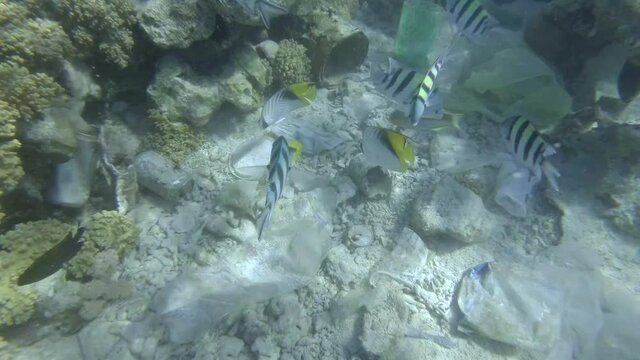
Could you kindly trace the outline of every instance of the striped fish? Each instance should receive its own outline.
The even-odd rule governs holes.
[[[263,107],[261,119],[261,124],[263,128],[273,125],[285,119],[289,113],[300,108],[310,105],[316,96],[316,86],[312,83],[296,83],[288,86],[278,91],[269,98]]]
[[[419,123],[425,111],[429,106],[434,105],[431,98],[434,92],[436,79],[442,67],[443,62],[442,58],[437,58],[423,79],[414,96],[410,110],[409,117],[412,125],[415,126]],[[441,101],[439,105],[441,108]]]
[[[556,178],[560,175],[550,162],[545,161],[545,157],[555,154],[555,149],[544,141],[540,134],[527,119],[519,115],[505,119],[501,126],[503,135],[507,145],[518,163],[529,169],[536,179],[541,179],[543,173],[550,183],[554,190],[558,191],[558,187]]]
[[[405,105],[410,104],[417,88],[418,88],[425,75],[408,66],[405,65],[392,58],[388,58],[388,64],[386,69],[381,75],[380,79],[374,80],[375,85],[379,92],[391,100],[398,104]]]
[[[450,13],[452,20],[456,25],[459,32],[472,41],[476,41],[480,39],[487,30],[490,24],[494,22],[491,16],[484,8],[480,0],[446,0],[445,10]]]
[[[409,142],[408,138],[398,132],[388,129],[372,126],[368,126],[363,130],[362,149],[367,161],[376,166],[380,166],[393,171],[397,171],[406,172],[409,165],[414,165],[415,161],[413,145]]]
[[[265,203],[265,207],[257,220],[258,236],[258,240],[260,240],[265,229],[270,224],[272,212],[277,201],[281,196],[286,182],[287,176],[292,164],[302,150],[302,144],[292,139],[290,145],[283,136],[279,136],[275,141],[272,146],[270,162],[268,168],[268,178],[266,199]]]

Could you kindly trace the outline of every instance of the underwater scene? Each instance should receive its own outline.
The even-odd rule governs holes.
[[[413,360],[417,359],[476,360],[561,360],[640,359],[640,2],[636,0],[0,0],[0,360],[161,360],[165,359],[294,360]]]

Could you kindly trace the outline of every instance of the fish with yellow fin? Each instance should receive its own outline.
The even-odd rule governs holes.
[[[258,240],[261,239],[265,228],[269,226],[273,210],[277,201],[281,196],[287,179],[288,173],[292,166],[297,160],[302,150],[302,144],[298,141],[294,139],[287,140],[284,136],[279,136],[273,144],[268,168],[267,187],[265,206],[257,220]]]
[[[293,111],[309,105],[316,97],[316,87],[314,83],[306,82],[290,85],[278,91],[269,98],[263,107],[262,111],[261,122],[262,127],[265,128],[275,124],[283,120]]]
[[[396,131],[379,127],[369,126],[363,130],[362,146],[362,150],[367,161],[372,164],[378,166],[394,171],[406,172],[409,167],[415,165],[415,151],[414,146],[408,137]]]

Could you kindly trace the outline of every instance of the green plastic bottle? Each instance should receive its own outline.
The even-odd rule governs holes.
[[[399,61],[419,67],[426,67],[432,60],[428,56],[434,45],[438,37],[443,21],[444,13],[441,7],[430,0],[405,0],[402,9],[401,15],[395,40],[395,54]]]

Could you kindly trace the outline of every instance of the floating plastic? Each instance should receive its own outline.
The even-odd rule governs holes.
[[[257,138],[253,138],[242,143],[232,152],[229,158],[229,167],[234,176],[247,180],[258,180],[263,174],[270,162],[271,150],[274,140],[271,136],[264,135]]]
[[[420,67],[426,67],[429,62],[434,60],[434,58],[429,58],[429,54],[433,49],[442,27],[443,19],[446,16],[441,7],[432,2],[416,0],[408,0],[403,3],[402,11],[395,42],[395,52],[398,59],[409,64]]]
[[[512,215],[518,217],[525,217],[527,213],[527,200],[533,188],[540,180],[532,176],[527,168],[519,166],[514,162],[510,161],[503,162],[498,175],[497,182],[496,193],[494,197],[494,201]]]

